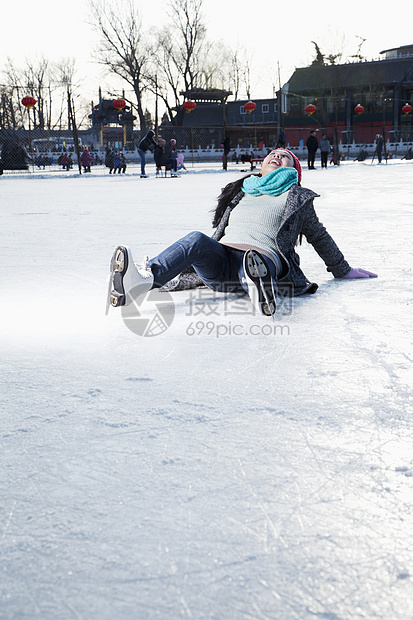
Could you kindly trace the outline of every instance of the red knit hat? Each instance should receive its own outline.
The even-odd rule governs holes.
[[[287,149],[282,149],[289,153],[292,157],[294,162],[294,166],[297,171],[298,175],[298,183],[301,183],[302,175],[302,168],[299,160],[294,153]]]

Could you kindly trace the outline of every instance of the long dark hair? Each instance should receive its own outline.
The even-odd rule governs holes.
[[[218,225],[226,209],[230,203],[241,190],[243,183],[245,179],[251,176],[261,176],[257,175],[248,174],[234,182],[228,184],[222,189],[221,193],[218,198],[218,202],[216,208],[212,211],[214,212],[213,219],[213,226],[215,229]]]

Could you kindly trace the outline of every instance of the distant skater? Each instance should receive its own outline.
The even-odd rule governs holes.
[[[157,144],[154,137],[156,133],[150,129],[143,139],[139,142],[138,149],[138,153],[140,157],[141,163],[141,177],[146,178],[147,176],[145,171],[146,163],[146,155],[147,151],[153,152],[156,145]]]
[[[315,162],[316,152],[318,148],[318,141],[316,137],[316,133],[315,130],[312,130],[306,142],[306,145],[308,153],[308,170],[315,170]]]
[[[330,142],[327,138],[326,134],[324,133],[321,138],[320,143],[321,163],[321,167],[323,168],[327,168],[328,166],[328,156],[331,150],[331,147]]]

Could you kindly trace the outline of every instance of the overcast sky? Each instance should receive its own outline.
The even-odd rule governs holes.
[[[204,0],[204,14],[209,40],[224,40],[233,47],[244,46],[251,52],[254,68],[252,98],[272,97],[274,84],[278,88],[277,63],[279,63],[282,83],[286,82],[296,67],[307,65],[314,58],[314,47],[310,41],[316,41],[325,54],[335,53],[344,47],[349,53],[356,53],[361,37],[367,40],[360,49],[367,58],[378,58],[381,50],[413,43],[410,18],[401,5],[397,13],[397,23],[389,24],[391,8],[382,9],[367,2],[338,3],[325,0],[296,0],[292,2],[236,2],[232,0]],[[106,82],[99,75],[100,69],[92,63],[91,53],[95,44],[95,35],[87,22],[87,0],[69,0],[65,2],[53,0],[22,0],[18,3],[7,1],[2,8],[2,33],[0,39],[0,71],[4,67],[7,57],[11,57],[17,66],[22,66],[26,57],[41,57],[56,60],[66,57],[75,57],[79,74],[85,76],[82,86],[83,94],[87,99],[97,99],[97,86]],[[165,10],[166,2],[162,0],[150,1],[136,0],[141,12],[145,29],[163,24],[166,19]]]

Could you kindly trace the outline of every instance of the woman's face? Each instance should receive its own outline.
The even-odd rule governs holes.
[[[283,149],[275,149],[268,154],[263,161],[260,172],[262,177],[263,176],[281,167],[294,167],[294,162],[292,156],[288,152]]]

